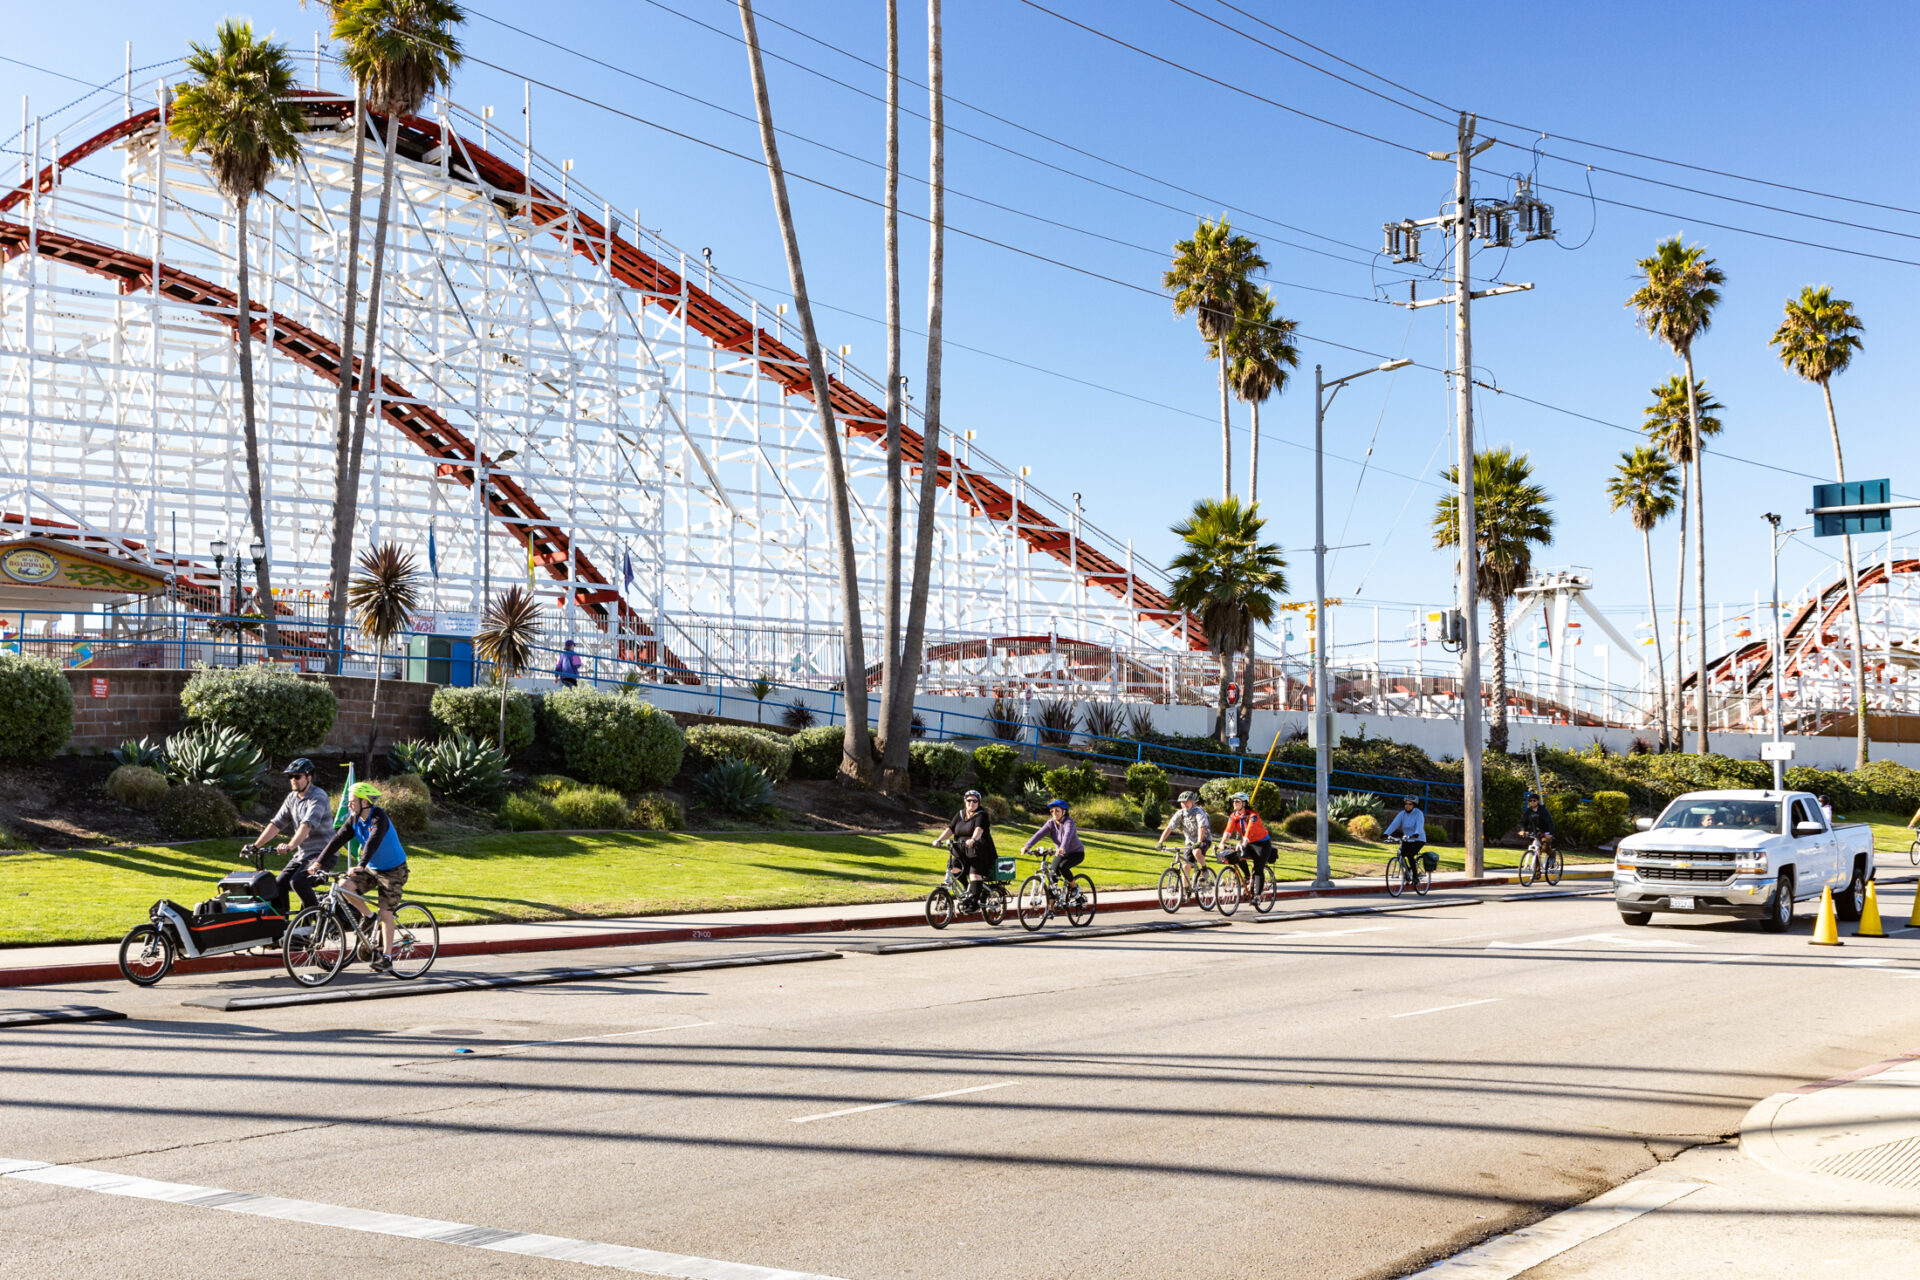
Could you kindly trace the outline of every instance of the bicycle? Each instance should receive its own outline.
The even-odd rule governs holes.
[[[1518,872],[1518,883],[1527,887],[1543,877],[1550,886],[1559,884],[1562,870],[1562,858],[1550,836],[1534,836],[1521,860]]]
[[[1279,886],[1271,868],[1255,866],[1250,857],[1245,857],[1246,845],[1243,840],[1223,838],[1219,855],[1222,866],[1218,873],[1217,908],[1222,915],[1231,916],[1242,902],[1250,902],[1259,914],[1268,914],[1278,902]]]
[[[1431,872],[1426,871],[1423,854],[1408,851],[1409,844],[1422,843],[1402,838],[1399,848],[1386,864],[1385,877],[1387,893],[1394,898],[1400,896],[1406,887],[1411,886],[1417,895],[1424,896],[1431,886],[1432,880]]]
[[[1175,854],[1172,864],[1160,875],[1158,887],[1158,899],[1163,909],[1170,914],[1176,913],[1187,901],[1192,901],[1204,911],[1214,910],[1218,901],[1219,878],[1216,872],[1205,864],[1205,845],[1185,847]]]
[[[1021,925],[1029,931],[1038,931],[1057,912],[1064,915],[1073,927],[1083,927],[1091,923],[1097,911],[1097,891],[1091,879],[1083,873],[1057,874],[1052,868],[1051,849],[1040,853],[1040,867],[1024,881],[1018,900],[1018,914]]]
[[[1920,836],[1918,836],[1911,842],[1909,850],[1910,861],[1913,865],[1920,866]]]
[[[302,910],[285,929],[282,960],[291,979],[304,986],[319,987],[331,981],[355,958],[369,959],[382,949],[377,912],[361,913],[369,901],[363,896],[345,888],[342,874],[326,873],[315,876],[315,882],[328,884],[328,891],[317,906]],[[422,904],[403,900],[393,912],[394,946],[389,954],[392,976],[405,980],[417,979],[430,970],[437,956],[440,929],[431,911]]]
[[[969,887],[950,863],[942,883],[929,891],[924,908],[927,923],[936,930],[943,929],[956,917],[959,902]],[[979,882],[983,897],[978,909],[985,923],[995,928],[1004,921],[1007,909],[1007,884],[1015,873],[1015,858],[997,858],[993,878]]]

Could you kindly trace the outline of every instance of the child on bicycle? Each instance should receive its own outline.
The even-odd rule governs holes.
[[[1239,839],[1243,856],[1250,858],[1249,873],[1256,876],[1266,871],[1276,860],[1277,856],[1270,833],[1261,816],[1252,806],[1250,796],[1243,792],[1236,792],[1230,798],[1232,809],[1223,832],[1223,838]]]
[[[402,890],[409,876],[408,857],[386,811],[374,803],[382,792],[371,782],[359,782],[350,789],[347,799],[348,821],[339,826],[321,856],[329,859],[352,838],[360,841],[363,860],[349,870],[342,883],[348,891],[363,896],[377,889],[382,951],[370,961],[370,967],[379,972],[390,972],[394,937],[394,912],[402,903]],[[362,902],[353,904],[364,915],[370,911]]]
[[[1069,816],[1069,803],[1063,799],[1055,798],[1046,802],[1050,817],[1030,838],[1021,850],[1022,855],[1029,854],[1039,841],[1051,839],[1056,850],[1050,861],[1050,874],[1055,878],[1065,877],[1084,860],[1085,850],[1075,824]]]
[[[997,853],[991,830],[992,817],[983,804],[983,798],[979,790],[968,790],[964,795],[962,812],[952,818],[934,842],[935,847],[950,846],[949,873],[966,877],[967,887],[958,907],[962,910],[970,910],[976,903],[986,877],[994,869]]]
[[[1167,838],[1178,828],[1183,837],[1184,847],[1180,856],[1197,870],[1205,865],[1207,852],[1212,840],[1210,821],[1195,792],[1185,790],[1178,798],[1178,808],[1171,816],[1156,845],[1156,849],[1164,849]]]

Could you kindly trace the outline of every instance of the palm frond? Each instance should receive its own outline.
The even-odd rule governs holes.
[[[1865,329],[1849,301],[1833,298],[1830,286],[1804,286],[1799,297],[1785,302],[1783,321],[1768,342],[1778,348],[1785,368],[1802,378],[1823,385],[1850,366],[1853,355],[1865,347],[1860,335]]]
[[[296,82],[283,45],[255,38],[248,22],[229,19],[218,27],[214,46],[191,43],[186,66],[195,78],[177,87],[166,117],[169,131],[189,152],[204,152],[215,185],[238,207],[265,189],[275,167],[299,156],[303,120],[292,94]]]
[[[343,46],[342,63],[364,90],[369,107],[385,114],[413,114],[430,95],[449,86],[453,70],[464,61],[460,43],[452,31],[467,18],[461,6],[451,0],[335,0],[333,35]]]
[[[1696,338],[1710,328],[1713,310],[1720,301],[1719,287],[1727,278],[1701,246],[1684,246],[1677,235],[1658,244],[1653,255],[1638,262],[1643,282],[1626,303],[1650,335],[1684,358]]]
[[[1504,601],[1528,578],[1533,547],[1551,545],[1555,520],[1546,489],[1534,482],[1530,457],[1505,446],[1478,452],[1474,458],[1476,579],[1481,593],[1491,601]],[[1450,492],[1438,499],[1432,522],[1434,547],[1442,549],[1461,545],[1458,500]],[[1449,491],[1458,490],[1458,467],[1450,466],[1442,474]]]
[[[1673,512],[1677,505],[1678,481],[1674,463],[1656,447],[1643,445],[1621,454],[1621,460],[1606,487],[1613,511],[1627,508],[1636,531],[1648,532]]]
[[[1642,428],[1655,446],[1676,464],[1684,466],[1693,462],[1692,434],[1689,423],[1687,386],[1684,374],[1675,374],[1650,390],[1654,400],[1644,412]],[[1709,393],[1704,379],[1695,379],[1694,395],[1699,417],[1699,432],[1703,441],[1722,432],[1723,422],[1719,415],[1726,407]]]
[[[1265,523],[1256,505],[1245,505],[1236,497],[1197,501],[1191,514],[1172,529],[1184,545],[1168,566],[1173,580],[1170,598],[1175,607],[1198,617],[1209,645],[1218,655],[1245,649],[1254,625],[1272,622],[1279,597],[1286,593],[1285,561],[1279,545],[1261,542]]]
[[[358,560],[359,573],[349,584],[347,592],[348,607],[361,631],[382,645],[406,629],[420,605],[419,576],[414,556],[391,543],[384,543],[363,553]]]
[[[503,679],[511,679],[524,673],[532,662],[535,643],[542,625],[543,608],[531,593],[516,585],[498,594],[488,605],[483,620],[474,637],[474,649],[481,657],[492,664]]]
[[[1173,293],[1174,313],[1181,317],[1193,311],[1202,338],[1216,343],[1232,329],[1237,312],[1250,303],[1255,291],[1249,277],[1269,266],[1252,239],[1235,233],[1224,216],[1217,222],[1202,218],[1192,239],[1175,242],[1172,264],[1163,276],[1163,287]]]

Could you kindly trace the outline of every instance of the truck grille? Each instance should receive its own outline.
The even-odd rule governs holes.
[[[1695,866],[1724,866],[1730,868],[1734,866],[1738,855],[1732,852],[1667,851],[1642,850],[1640,857],[1688,862]]]
[[[1643,867],[1638,869],[1639,878],[1644,882],[1679,884],[1723,883],[1732,877],[1732,868],[1730,864],[1726,867],[1699,867],[1689,868]]]

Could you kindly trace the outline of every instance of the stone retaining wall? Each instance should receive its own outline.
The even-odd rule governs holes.
[[[88,668],[66,670],[75,700],[74,730],[66,750],[76,752],[111,749],[127,738],[151,737],[158,741],[184,727],[179,694],[193,672],[178,669]],[[433,737],[428,704],[437,686],[420,682],[385,680],[380,683],[380,729],[375,743],[378,750],[397,740]],[[363,751],[370,723],[374,680],[362,676],[327,676],[340,706],[332,730],[315,751],[331,754]],[[104,697],[93,696],[99,681],[104,681]]]

